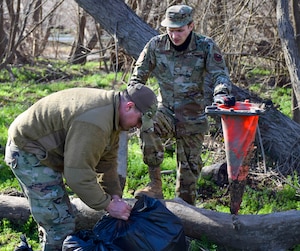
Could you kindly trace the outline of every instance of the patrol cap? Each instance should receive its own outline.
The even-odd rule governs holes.
[[[186,25],[193,21],[192,15],[193,9],[192,7],[185,5],[175,5],[170,7],[166,10],[166,13],[165,18],[161,23],[161,25],[165,27],[176,28],[178,28]]]
[[[153,130],[154,128],[153,122],[153,118],[157,110],[157,98],[155,94],[151,89],[140,83],[135,83],[137,84],[129,84],[127,88],[127,92],[130,99],[130,100],[134,102],[138,110],[143,114],[142,117],[142,123],[141,130],[144,131],[148,131],[149,129]]]

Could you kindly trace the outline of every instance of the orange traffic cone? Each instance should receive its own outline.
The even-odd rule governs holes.
[[[247,177],[249,170],[249,160],[251,159],[253,150],[253,144],[257,128],[259,115],[262,111],[257,104],[252,104],[247,100],[244,102],[236,102],[235,106],[229,107],[221,104],[217,104],[206,108],[207,114],[217,114],[221,115],[221,119],[226,153],[228,178],[229,182],[230,200],[230,212],[233,214],[237,214],[240,208],[240,204],[241,204]]]

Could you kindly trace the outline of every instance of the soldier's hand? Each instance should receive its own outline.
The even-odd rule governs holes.
[[[112,200],[111,201],[106,209],[110,216],[112,216],[112,217],[124,220],[128,220],[129,217],[132,209],[130,205],[129,205],[123,200],[118,196],[114,195],[116,196],[112,196]]]
[[[229,106],[234,106],[236,101],[234,96],[226,94],[218,94],[214,96],[214,103],[223,104],[226,106],[231,107]]]

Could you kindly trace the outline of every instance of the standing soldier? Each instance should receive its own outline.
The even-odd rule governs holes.
[[[193,31],[194,25],[192,16],[193,8],[186,5],[176,5],[168,8],[164,19],[160,25],[166,27],[167,33],[153,37],[145,46],[137,61],[131,78],[130,85],[137,83],[145,83],[152,73],[158,81],[160,94],[159,99],[159,108],[154,120],[154,131],[140,131],[144,161],[147,165],[151,182],[144,188],[135,192],[136,197],[144,194],[157,198],[163,198],[160,165],[163,161],[164,151],[162,139],[176,138],[177,169],[176,195],[191,204],[195,204],[197,182],[202,166],[201,154],[204,137],[209,125],[205,114],[204,89],[205,74],[209,73],[214,84],[214,102],[222,103],[229,106],[235,104],[235,99],[230,94],[232,86],[224,60],[219,48],[212,39],[206,36],[197,34]]]

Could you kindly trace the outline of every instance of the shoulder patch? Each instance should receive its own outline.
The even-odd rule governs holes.
[[[219,63],[220,62],[223,60],[222,55],[217,53],[215,53],[214,56],[214,60]]]

